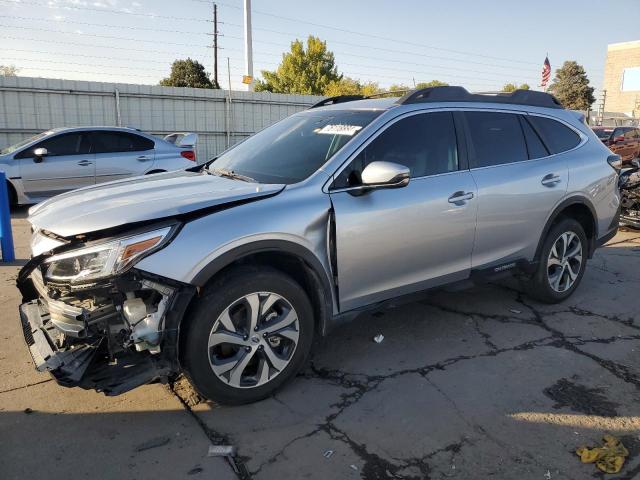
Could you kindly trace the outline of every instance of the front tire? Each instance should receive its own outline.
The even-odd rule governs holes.
[[[314,327],[313,309],[305,292],[295,281],[280,271],[268,268],[253,269],[242,268],[223,275],[206,288],[203,295],[198,301],[187,328],[182,357],[185,373],[197,391],[206,398],[225,404],[241,404],[253,402],[267,397],[298,372],[304,364],[312,346]]]
[[[552,304],[561,302],[570,296],[580,283],[585,271],[588,253],[588,241],[583,228],[579,222],[570,218],[564,218],[551,228],[547,235],[542,248],[536,272],[528,283],[528,294],[539,301]]]

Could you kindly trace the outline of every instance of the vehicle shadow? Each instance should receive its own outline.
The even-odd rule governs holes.
[[[637,288],[640,283],[640,244],[628,241],[599,250],[590,263],[581,285],[571,298],[559,305],[542,305],[526,296],[526,285],[514,278],[482,285],[460,292],[432,291],[419,300],[368,313],[336,329],[313,349],[309,367],[267,400],[234,408],[207,402],[192,408],[210,429],[230,437],[247,460],[248,469],[259,478],[286,478],[288,474],[316,478],[341,478],[352,464],[366,478],[386,478],[390,475],[441,478],[455,474],[461,478],[539,478],[549,470],[554,478],[584,478],[598,473],[593,465],[582,465],[574,451],[578,446],[600,444],[604,432],[619,436],[632,453],[619,479],[640,475],[640,442],[636,435],[640,425],[640,368],[636,353],[640,347],[640,321]],[[330,450],[340,455],[328,461],[322,455]],[[384,337],[379,344],[373,339],[380,333]],[[308,460],[309,452],[320,460]]]

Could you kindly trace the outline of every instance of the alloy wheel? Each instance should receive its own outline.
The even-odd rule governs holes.
[[[561,234],[554,243],[549,254],[547,264],[547,277],[550,285],[553,290],[559,293],[565,292],[572,287],[579,275],[582,267],[583,253],[583,249],[582,242],[577,234],[571,231],[568,231]]]
[[[214,324],[209,336],[208,345],[209,364],[217,377],[229,385],[238,388],[252,388],[264,385],[284,370],[293,356],[298,343],[300,331],[298,316],[290,302],[280,295],[270,292],[255,292],[244,296],[230,304],[219,316]]]

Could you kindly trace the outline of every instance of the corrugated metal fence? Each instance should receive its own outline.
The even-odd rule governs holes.
[[[320,100],[323,97],[232,91],[203,89],[49,79],[24,77],[0,77],[0,149],[39,132],[56,127],[85,126],[130,126],[155,135],[162,136],[174,132],[195,132],[199,134],[198,159],[202,161],[212,157],[251,134]]]

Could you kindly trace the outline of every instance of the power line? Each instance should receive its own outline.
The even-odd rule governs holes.
[[[60,8],[67,9],[71,9],[85,11],[93,11],[103,13],[127,15],[151,18],[156,18],[172,20],[172,21],[179,20],[205,22],[211,23],[211,20],[207,19],[192,17],[184,17],[154,14],[117,10],[113,10],[66,4],[63,7],[61,4]],[[46,3],[36,2],[32,2],[21,0],[0,0],[1,2],[19,5],[31,5],[45,7],[52,9],[58,9],[58,5],[53,5]]]
[[[146,31],[170,33],[175,33],[191,35],[194,34],[208,35],[209,36],[214,34],[207,32],[203,32],[179,30],[157,28],[143,27],[138,25],[134,26],[112,24],[100,23],[92,23],[66,19],[54,19],[55,23],[74,24],[89,26],[114,28],[132,30],[137,31],[141,30]],[[46,18],[30,17],[7,15],[0,15],[0,18],[7,18],[30,21],[39,21],[51,23],[51,19]]]
[[[59,41],[48,39],[40,39],[20,37],[12,36],[0,35],[1,38],[25,41],[29,41],[76,46],[83,46],[95,48],[101,48],[122,50],[143,52],[146,53],[153,53],[166,54],[174,56],[186,56],[190,55],[189,53],[170,51],[160,50],[138,49],[128,47],[121,47],[109,45],[80,44],[77,42],[71,42]]]
[[[318,27],[329,29],[343,33],[347,33],[382,40],[387,42],[391,42],[415,46],[421,48],[426,48],[464,55],[468,55],[473,56],[496,60],[502,60],[517,63],[536,65],[539,63],[503,57],[499,57],[472,52],[452,49],[402,40],[395,38],[360,32],[328,25],[275,14],[254,9],[253,13],[280,19],[296,23],[302,23]],[[236,9],[241,9],[242,7],[221,2],[215,2],[221,5]]]
[[[72,35],[88,36],[93,37],[100,38],[121,40],[139,42],[152,43],[157,44],[158,40],[147,40],[128,37],[123,37],[90,33],[48,29],[37,29],[39,31]],[[211,48],[211,45],[196,44],[180,43],[163,41],[162,44],[181,46],[200,48]],[[34,30],[30,27],[16,26],[0,24],[0,27],[15,29],[30,30]]]

